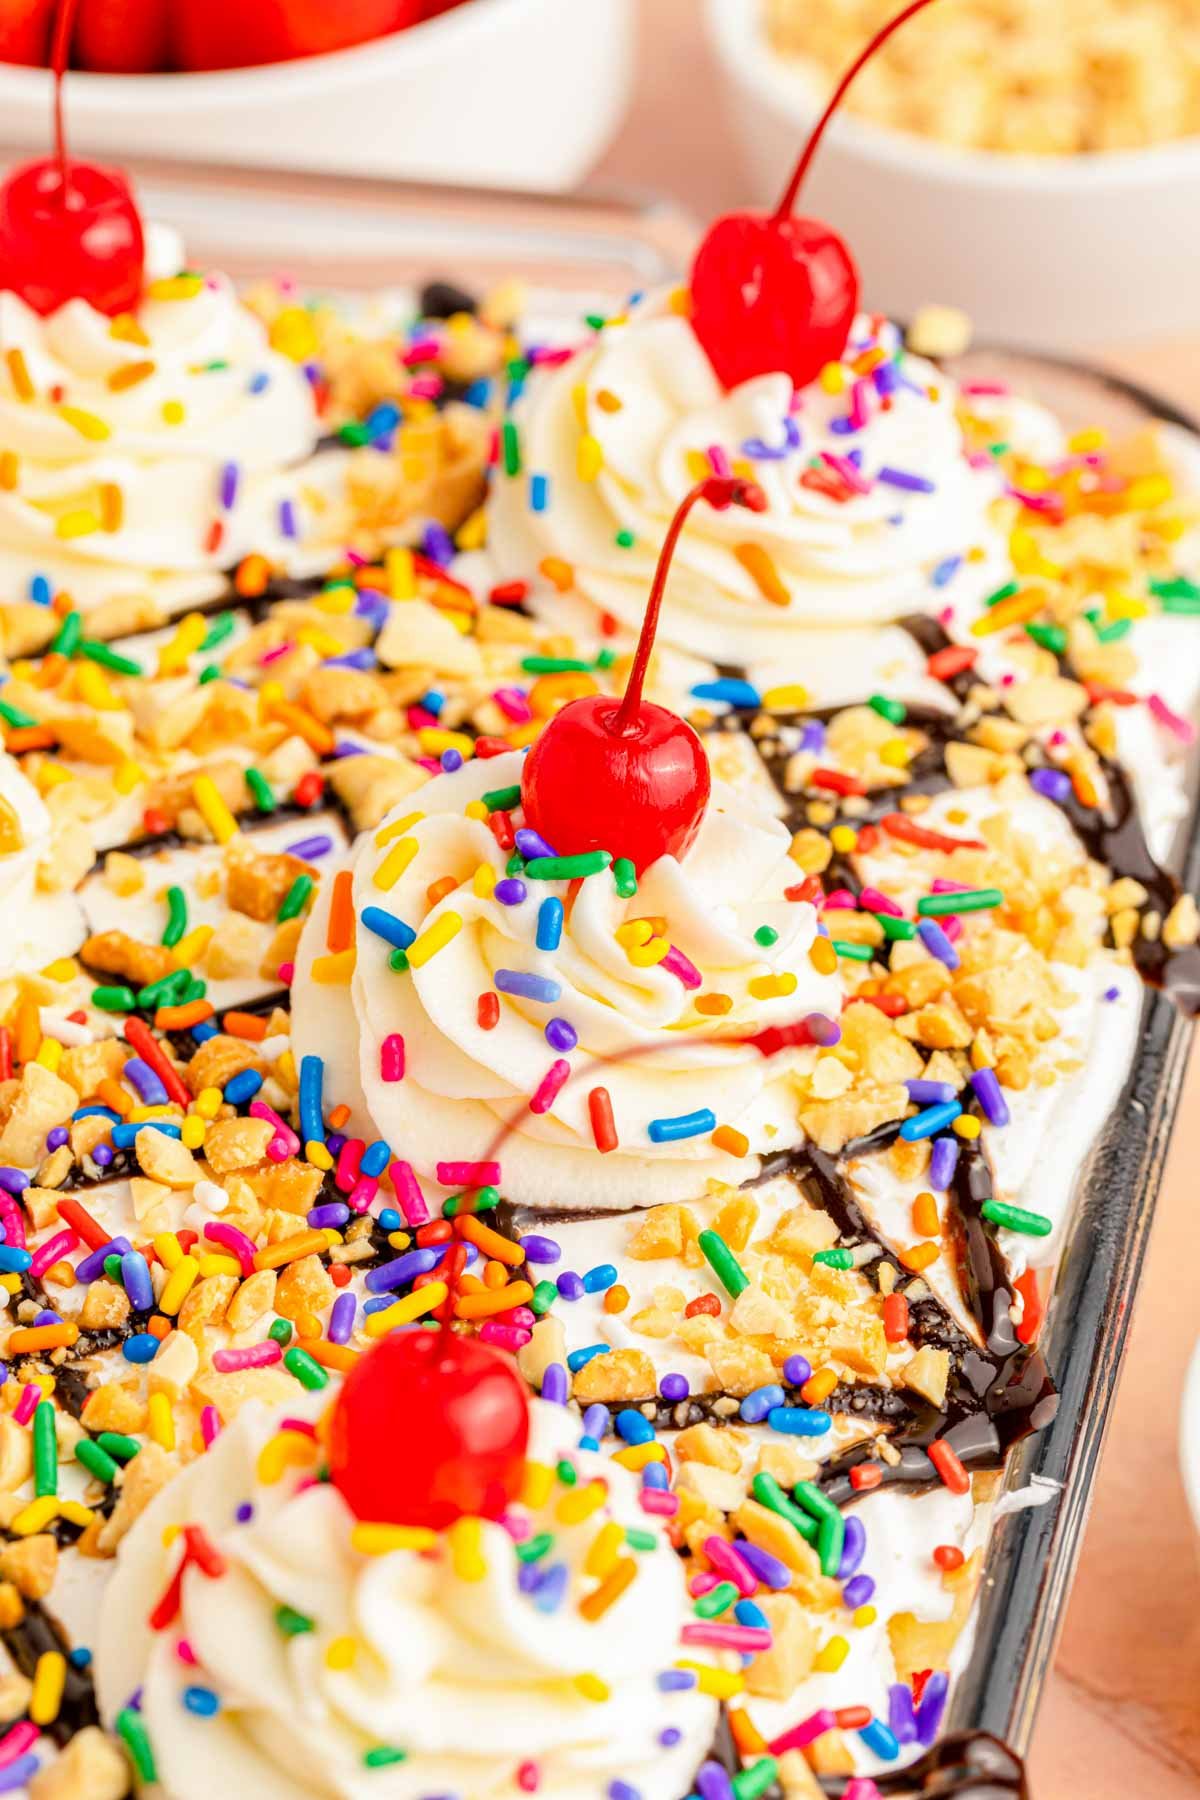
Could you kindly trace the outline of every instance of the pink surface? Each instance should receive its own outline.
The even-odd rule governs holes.
[[[1200,1323],[1193,1268],[1197,1242],[1193,1171],[1200,1160],[1200,1058],[1194,1055],[1089,1528],[1053,1676],[1046,1692],[1031,1753],[1034,1800],[1188,1800],[1200,1794],[1200,1554],[1187,1511],[1177,1465],[1177,1423],[1184,1372]],[[737,155],[723,121],[718,82],[703,37],[698,0],[642,0],[643,45],[638,87],[627,125],[596,173],[596,181],[667,192],[702,220],[742,199]],[[1200,318],[1196,342],[1167,347],[1116,346],[1107,360],[1200,414]]]

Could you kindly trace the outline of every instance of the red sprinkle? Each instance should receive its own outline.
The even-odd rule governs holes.
[[[883,1325],[886,1340],[890,1343],[901,1343],[907,1338],[909,1327],[909,1303],[904,1294],[893,1294],[887,1296],[883,1303]]]
[[[838,1728],[845,1730],[860,1730],[870,1723],[872,1715],[869,1708],[860,1705],[842,1708],[835,1710],[835,1718]]]
[[[879,1487],[883,1480],[883,1471],[879,1464],[874,1462],[864,1462],[851,1468],[849,1472],[850,1485],[858,1492],[867,1492]]]
[[[987,846],[980,840],[958,839],[923,828],[903,813],[888,813],[880,822],[883,830],[891,837],[927,849],[949,852],[964,848],[982,851]]]
[[[149,1065],[161,1080],[170,1098],[186,1110],[191,1104],[192,1096],[173,1064],[168,1060],[158,1041],[144,1022],[132,1016],[126,1016],[123,1027],[124,1037],[138,1056]]]
[[[489,592],[488,597],[490,604],[503,606],[512,605],[520,605],[526,598],[529,590],[526,582],[518,580],[496,584]]]
[[[334,1286],[340,1289],[345,1287],[351,1278],[351,1269],[345,1265],[331,1265],[329,1269],[330,1278]]]
[[[689,1318],[701,1315],[706,1315],[716,1317],[720,1315],[721,1303],[718,1297],[714,1293],[708,1292],[693,1299],[685,1308],[684,1316]]]
[[[11,1079],[13,1066],[13,1042],[11,1030],[6,1026],[0,1026],[0,1081]]]
[[[511,818],[508,812],[501,809],[490,814],[487,822],[500,848],[510,850],[514,847],[515,837]]]
[[[788,901],[806,903],[817,905],[824,897],[820,875],[809,875],[801,882],[785,889],[784,896]]]
[[[450,1241],[454,1234],[451,1222],[445,1219],[438,1219],[421,1226],[415,1234],[415,1244],[420,1248],[446,1243]]]
[[[963,1551],[955,1545],[938,1545],[933,1552],[933,1559],[936,1565],[944,1571],[951,1572],[961,1568],[965,1560]]]
[[[476,738],[474,747],[476,757],[485,760],[511,751],[512,746],[505,738],[485,735]]]
[[[853,997],[857,1000],[864,1000],[891,1018],[898,1018],[909,1010],[907,1002],[902,995],[882,993],[871,995],[860,994]]]
[[[937,1439],[928,1446],[928,1455],[944,1484],[952,1493],[965,1494],[970,1490],[970,1477],[953,1448],[946,1441]]]
[[[609,1093],[604,1087],[599,1086],[589,1091],[588,1103],[591,1126],[596,1147],[602,1153],[607,1153],[618,1147],[619,1142]]]
[[[495,1028],[499,1020],[500,1012],[499,996],[495,991],[489,990],[480,994],[477,1001],[477,1024],[481,1030],[489,1031]]]
[[[168,829],[168,822],[165,815],[159,810],[155,808],[148,808],[143,811],[142,823],[144,834],[151,836],[163,835]]]
[[[1044,1317],[1044,1307],[1038,1284],[1036,1271],[1029,1269],[1016,1279],[1015,1287],[1025,1303],[1022,1319],[1016,1330],[1018,1342],[1028,1345],[1035,1341]]]
[[[296,785],[293,796],[295,803],[307,809],[315,806],[321,802],[324,794],[324,778],[316,769],[305,772]]]
[[[931,678],[941,681],[947,681],[971,668],[977,660],[978,650],[968,646],[950,645],[931,655],[927,662],[927,673]]]
[[[840,771],[824,768],[817,768],[812,773],[809,779],[810,786],[844,795],[862,795],[867,791],[864,783],[857,777]]]

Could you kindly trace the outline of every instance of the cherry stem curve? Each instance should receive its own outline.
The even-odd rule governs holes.
[[[54,119],[55,157],[59,167],[60,180],[58,200],[60,204],[65,205],[69,186],[69,166],[66,140],[63,95],[65,73],[79,0],[58,0],[52,44],[51,65],[54,83]]]
[[[893,34],[911,18],[931,4],[933,0],[910,0],[910,4],[877,31],[841,77],[809,138],[795,170],[774,215],[776,222],[785,219],[793,212],[800,190],[826,129],[852,83],[864,66]]]
[[[654,646],[660,612],[674,551],[690,512],[701,499],[720,511],[736,503],[758,513],[766,509],[766,496],[757,483],[740,478],[714,476],[698,481],[680,502],[662,544],[643,620],[633,664],[622,701],[610,728],[615,735],[628,735],[636,729],[644,684]]]

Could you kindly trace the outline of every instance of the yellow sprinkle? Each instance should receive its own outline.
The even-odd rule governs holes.
[[[880,759],[886,766],[901,768],[906,767],[912,758],[912,752],[908,743],[904,739],[897,738],[888,740],[880,746],[878,753]]]
[[[485,803],[480,800],[476,800],[467,803],[464,809],[465,816],[480,821],[486,821],[488,813]]]
[[[819,375],[820,386],[826,394],[837,395],[845,391],[848,379],[847,372],[841,363],[832,361],[825,364]]]
[[[148,1402],[148,1429],[151,1440],[170,1453],[175,1447],[175,1425],[170,1400],[165,1392],[158,1392],[150,1395]]]
[[[240,1279],[241,1268],[236,1258],[224,1254],[208,1253],[197,1257],[201,1280],[214,1276],[233,1276]]]
[[[456,1520],[447,1533],[454,1571],[459,1579],[468,1582],[476,1582],[484,1579],[489,1569],[482,1550],[483,1530],[483,1520],[472,1516],[465,1516]]]
[[[432,1311],[446,1299],[449,1291],[445,1282],[434,1282],[405,1296],[389,1307],[369,1315],[365,1322],[365,1332],[370,1337],[383,1336],[399,1325],[407,1324]]]
[[[741,1673],[687,1660],[681,1660],[674,1665],[678,1668],[696,1674],[698,1691],[720,1699],[728,1699],[743,1692],[746,1683]]]
[[[341,1636],[332,1640],[326,1648],[324,1659],[327,1667],[333,1670],[348,1670],[353,1664],[357,1655],[357,1644],[354,1638],[347,1636]]]
[[[584,1569],[585,1574],[601,1579],[608,1575],[625,1545],[625,1530],[617,1521],[609,1521],[597,1532],[585,1556]]]
[[[215,928],[207,923],[196,926],[181,939],[174,949],[172,961],[177,968],[191,968],[203,955],[214,934]]]
[[[34,398],[36,390],[28,369],[28,365],[23,352],[16,347],[3,353],[15,394],[23,402],[29,402]]]
[[[487,899],[492,897],[496,884],[496,874],[494,868],[488,863],[478,865],[474,872],[472,883],[473,892],[477,898]]]
[[[654,935],[653,925],[647,919],[637,918],[626,921],[616,928],[614,935],[618,944],[627,949],[647,944]]]
[[[184,1258],[184,1250],[173,1232],[161,1232],[154,1236],[152,1241],[156,1254],[163,1265],[169,1272],[173,1271]]]
[[[792,711],[801,710],[807,706],[810,698],[809,691],[800,684],[786,684],[770,688],[762,695],[761,703],[763,708],[769,711]]]
[[[581,481],[590,482],[597,478],[603,466],[603,452],[599,441],[588,432],[580,437],[577,448],[577,476]]]
[[[973,1115],[962,1115],[953,1121],[953,1130],[960,1138],[970,1141],[978,1138],[981,1132],[981,1121]]]
[[[706,479],[712,475],[712,469],[709,459],[703,452],[690,448],[685,455],[685,461],[689,475],[693,482]]]
[[[1036,590],[1027,590],[998,602],[979,618],[972,622],[970,629],[972,635],[979,637],[992,635],[1014,624],[1022,624],[1032,619],[1041,611],[1045,601],[1044,595]]]
[[[409,548],[394,546],[387,550],[385,557],[385,569],[390,597],[396,601],[409,600],[416,596],[417,587],[413,555]]]
[[[355,590],[350,585],[342,584],[322,592],[315,600],[315,604],[321,611],[332,614],[348,614],[355,606]]]
[[[239,834],[239,828],[236,819],[221,796],[211,776],[201,774],[192,781],[192,795],[197,808],[217,843],[223,845]]]
[[[580,1524],[590,1517],[604,1505],[606,1498],[606,1490],[603,1484],[597,1481],[592,1481],[568,1490],[559,1501],[555,1510],[558,1521],[565,1525]]]
[[[93,1522],[95,1517],[94,1510],[80,1502],[63,1499],[59,1503],[58,1509],[60,1516],[73,1523],[85,1528]]]
[[[525,1462],[520,1499],[523,1505],[536,1511],[546,1504],[554,1484],[555,1471],[550,1465],[530,1460]]]
[[[652,936],[644,944],[628,947],[626,954],[631,965],[638,968],[655,966],[663,961],[670,951],[670,942],[664,937]]]
[[[752,978],[748,983],[748,991],[755,999],[767,999],[791,995],[797,987],[797,979],[794,973],[787,971],[765,976]]]
[[[11,1295],[22,1291],[22,1283],[19,1275],[9,1273],[0,1275],[0,1289]]]
[[[855,849],[857,842],[857,833],[853,827],[843,824],[832,827],[829,836],[830,842],[834,850],[841,854],[848,854]]]
[[[611,1691],[610,1687],[604,1680],[594,1673],[583,1673],[573,1678],[573,1685],[583,1698],[600,1703],[609,1699]]]
[[[356,965],[356,949],[352,946],[348,949],[315,957],[311,966],[311,977],[319,983],[331,985],[343,985],[349,982]]]
[[[61,1063],[63,1052],[63,1046],[60,1041],[50,1038],[44,1038],[40,1046],[35,1060],[42,1066],[48,1069],[53,1073],[57,1071]]]
[[[127,795],[146,780],[145,772],[141,765],[129,758],[124,758],[114,772],[113,783],[119,793]]]
[[[174,301],[193,297],[201,292],[204,284],[202,276],[190,274],[180,274],[173,276],[156,279],[147,285],[147,299],[158,301]]]
[[[1072,454],[1088,454],[1103,449],[1108,441],[1108,434],[1103,428],[1093,427],[1078,430],[1068,438],[1067,447]]]
[[[161,415],[163,422],[168,425],[178,425],[183,423],[186,417],[186,410],[182,402],[178,400],[167,400],[162,404]]]
[[[55,532],[58,539],[67,540],[93,534],[100,530],[101,522],[97,513],[89,509],[82,508],[65,512],[58,517],[55,524]]]
[[[852,1622],[856,1629],[864,1629],[875,1623],[878,1616],[877,1610],[875,1606],[868,1604],[857,1608],[852,1615]]]
[[[826,1642],[818,1652],[814,1660],[814,1668],[821,1672],[833,1672],[839,1669],[846,1659],[850,1648],[847,1638],[836,1634]]]
[[[633,1471],[638,1472],[652,1462],[666,1461],[666,1449],[659,1441],[655,1440],[644,1444],[630,1445],[612,1454],[612,1460]]]
[[[203,1145],[206,1135],[206,1124],[204,1118],[192,1113],[181,1124],[181,1141],[185,1147],[191,1150],[199,1149]]]
[[[63,957],[56,960],[46,966],[42,971],[44,977],[58,983],[65,983],[71,981],[78,972],[78,965],[73,957]]]
[[[77,665],[74,674],[75,687],[79,699],[92,708],[104,711],[123,710],[122,702],[115,696],[102,669],[92,662],[85,662]]]
[[[435,1547],[438,1542],[438,1534],[431,1528],[380,1523],[360,1522],[353,1527],[351,1537],[352,1547],[360,1554],[371,1556],[385,1555],[397,1551],[426,1551]]]
[[[39,1726],[47,1726],[57,1719],[61,1706],[65,1684],[67,1665],[65,1656],[59,1651],[45,1651],[39,1656],[35,1669],[29,1705],[29,1715],[32,1722]]]
[[[110,428],[106,422],[96,414],[71,406],[64,405],[58,408],[59,416],[83,436],[91,441],[103,441],[111,435]]]
[[[463,920],[457,912],[449,911],[440,916],[437,920],[418,936],[406,953],[410,967],[421,967],[455,938],[462,928]]]
[[[170,1317],[176,1315],[199,1276],[198,1261],[192,1255],[185,1255],[171,1272],[158,1301],[159,1310]]]
[[[1151,608],[1144,599],[1120,592],[1110,592],[1107,596],[1107,612],[1112,621],[1127,618],[1135,619],[1147,616]]]
[[[296,635],[296,642],[315,651],[322,657],[338,656],[343,653],[345,647],[342,641],[332,634],[314,626],[308,626],[299,630]]]
[[[109,337],[115,341],[129,342],[148,348],[149,340],[144,330],[134,315],[126,312],[118,314],[113,318],[109,328]]]
[[[1153,473],[1140,476],[1130,482],[1126,495],[1128,506],[1130,510],[1148,510],[1164,504],[1172,498],[1174,489],[1171,480],[1165,473]]]
[[[715,1147],[739,1158],[746,1156],[749,1149],[749,1138],[743,1133],[730,1125],[721,1125],[712,1133],[711,1141]]]
[[[382,891],[389,891],[415,858],[420,847],[417,838],[404,837],[393,843],[374,873],[373,884]]]
[[[314,1441],[305,1434],[283,1429],[269,1440],[260,1452],[257,1462],[257,1477],[261,1484],[270,1486],[279,1483],[288,1467],[308,1468],[311,1464],[315,1447]]]
[[[215,1119],[223,1102],[223,1094],[219,1088],[210,1086],[201,1089],[193,1104],[195,1111],[204,1120]]]
[[[324,1144],[317,1140],[310,1140],[305,1145],[305,1157],[311,1166],[327,1171],[334,1167],[334,1159]]]
[[[466,760],[474,755],[474,741],[468,735],[439,727],[421,727],[417,734],[419,746],[424,753],[439,757],[446,749],[456,749]]]
[[[29,1536],[42,1531],[58,1515],[60,1502],[56,1496],[46,1496],[34,1500],[23,1508],[12,1521],[10,1528],[17,1536]]]

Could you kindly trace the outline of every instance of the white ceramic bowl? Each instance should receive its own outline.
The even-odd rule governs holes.
[[[633,0],[470,0],[450,12],[401,32],[345,51],[262,67],[201,74],[126,76],[71,74],[69,111],[72,146],[82,152],[184,158],[403,177],[407,179],[561,191],[576,184],[602,150],[624,114],[633,68]],[[49,142],[50,77],[43,71],[0,64],[0,130],[6,143],[27,147]]]
[[[963,306],[986,336],[1033,347],[1068,347],[1200,328],[1200,137],[1142,150],[1070,157],[1027,157],[954,149],[845,115],[832,127],[815,161],[802,202],[804,211],[826,219],[844,233],[860,264],[867,300],[904,318],[927,301]],[[727,76],[729,102],[756,201],[768,205],[778,197],[825,95],[768,48],[761,29],[759,0],[704,0],[709,35]]]
[[[1200,1535],[1200,1341],[1192,1356],[1185,1382],[1180,1421],[1180,1466],[1183,1483],[1196,1529]]]

